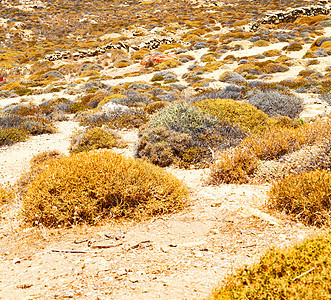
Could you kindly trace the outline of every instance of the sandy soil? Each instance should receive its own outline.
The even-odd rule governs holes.
[[[64,299],[68,298],[81,299],[199,299],[208,296],[211,292],[227,275],[243,265],[255,262],[271,246],[287,246],[317,233],[316,229],[292,222],[281,216],[271,216],[265,207],[269,185],[233,185],[205,186],[204,181],[208,175],[209,170],[187,170],[166,168],[184,182],[192,190],[188,208],[177,214],[165,216],[136,224],[132,223],[115,224],[110,222],[103,226],[90,227],[82,226],[69,229],[21,228],[19,217],[19,202],[3,207],[0,224],[0,238],[1,242],[0,255],[0,299]],[[1,150],[0,175],[12,184],[28,167],[28,161],[35,154],[45,150],[56,149],[67,154],[69,144],[67,137],[79,126],[71,121],[58,123],[59,132],[51,136],[43,135]],[[121,133],[124,140],[130,144],[128,148],[115,151],[132,157],[132,150],[137,137],[137,131],[126,131]]]

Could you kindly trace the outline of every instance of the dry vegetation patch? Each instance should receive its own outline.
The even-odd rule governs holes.
[[[143,161],[127,158],[109,151],[94,151],[76,154],[51,161],[27,187],[27,191],[23,198],[23,204],[22,213],[26,222],[32,225],[57,226],[67,226],[84,222],[93,224],[102,218],[129,217],[134,217],[138,218],[152,216],[175,211],[182,208],[187,198],[187,191],[180,181],[160,168]]]

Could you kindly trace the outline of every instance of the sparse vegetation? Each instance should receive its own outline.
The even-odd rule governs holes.
[[[142,297],[142,290],[150,298],[162,297],[161,281],[172,288],[171,298],[200,298],[210,282],[239,266],[244,261],[250,264],[270,245],[284,245],[302,237],[327,230],[330,224],[328,203],[330,166],[330,116],[331,68],[328,63],[331,52],[331,42],[327,32],[331,24],[330,15],[320,15],[324,1],[315,3],[309,16],[289,17],[289,10],[308,5],[304,0],[218,1],[197,0],[155,1],[25,1],[9,0],[0,2],[0,153],[0,202],[1,208],[0,229],[1,284],[0,298],[105,298]],[[329,297],[328,255],[316,258],[321,249],[329,250],[321,239],[313,248],[301,248],[301,253],[275,250],[258,265],[243,271],[215,296],[227,299],[311,299]],[[273,185],[269,211],[264,205],[270,185]],[[165,216],[161,214],[176,212],[185,206],[187,198],[192,207],[173,215]],[[285,23],[269,15],[285,11]],[[183,178],[192,191],[191,195],[176,178]],[[56,151],[41,151],[58,148],[69,156]],[[55,132],[57,127],[56,135],[29,136]],[[80,254],[64,254],[76,250],[85,252]],[[128,149],[114,149],[123,146],[120,135]],[[166,168],[174,177],[155,165]],[[148,291],[141,288],[148,281]],[[31,265],[28,273],[21,270]],[[86,127],[78,132],[79,125]]]

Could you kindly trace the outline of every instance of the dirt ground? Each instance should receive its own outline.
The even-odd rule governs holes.
[[[19,217],[19,203],[5,205],[2,209],[0,224],[0,238],[1,242],[0,255],[0,299],[190,299],[200,299],[208,296],[227,275],[243,265],[255,262],[270,247],[284,247],[316,234],[317,230],[290,221],[283,216],[271,216],[265,207],[269,185],[232,185],[206,186],[204,182],[210,170],[187,170],[166,168],[189,187],[191,194],[187,208],[182,212],[153,219],[139,223],[125,222],[121,224],[108,222],[101,226],[80,226],[69,229],[21,228]],[[57,150],[66,153],[70,144],[67,138],[79,125],[71,120],[58,123],[58,133],[51,135],[43,135],[1,150],[1,176],[14,183],[29,166],[28,161],[34,154],[47,150]],[[137,137],[137,131],[125,131],[120,134],[130,144],[128,148],[115,151],[132,157],[134,144]]]

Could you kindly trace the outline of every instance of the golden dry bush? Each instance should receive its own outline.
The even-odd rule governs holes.
[[[154,101],[156,102],[149,103],[149,104],[145,106],[144,111],[148,113],[148,114],[152,114],[160,110],[166,106],[167,106],[171,103],[167,101]]]
[[[30,165],[32,169],[33,168],[47,161],[52,159],[56,159],[61,157],[65,154],[60,153],[58,150],[48,150],[50,151],[46,151],[36,154],[38,155],[34,155],[30,161]]]
[[[258,160],[274,160],[307,146],[323,143],[323,141],[331,139],[331,122],[328,120],[319,120],[311,124],[308,124],[297,127],[289,127],[278,125],[263,133],[251,134],[242,141],[238,147],[232,150],[225,151],[221,153],[219,158],[211,167],[211,173],[209,179],[209,183],[213,184],[228,183],[244,183],[248,182],[249,177],[255,173],[258,169]],[[317,161],[320,165],[321,162]]]
[[[160,168],[143,161],[124,157],[111,151],[101,150],[97,151],[84,152],[61,158],[50,162],[27,187],[27,191],[23,197],[22,214],[26,222],[32,225],[57,226],[68,226],[84,222],[94,224],[103,218],[129,217],[139,219],[143,217],[149,217],[179,210],[184,206],[188,194],[187,190],[177,178]]]
[[[213,295],[210,299],[219,300],[227,300],[234,299],[243,300],[250,299],[254,300],[267,299],[273,299],[277,300],[286,299],[290,300],[301,299],[307,300],[318,299],[328,299],[330,294],[331,274],[330,270],[331,266],[331,234],[327,234],[303,242],[290,248],[282,249],[271,249],[264,255],[258,263],[250,267],[245,266],[229,277],[224,285],[215,291]]]
[[[321,226],[326,224],[330,226],[331,216],[331,173],[325,170],[316,170],[311,172],[294,175],[287,177],[281,181],[274,184],[269,193],[269,207],[279,210],[288,214],[307,225],[312,225]]]
[[[210,184],[235,183],[243,184],[249,182],[249,176],[253,174],[258,165],[258,160],[256,156],[248,148],[244,148],[238,147],[239,148],[230,149],[221,153],[220,157],[218,159],[211,167],[211,172],[209,178],[209,182]]]

